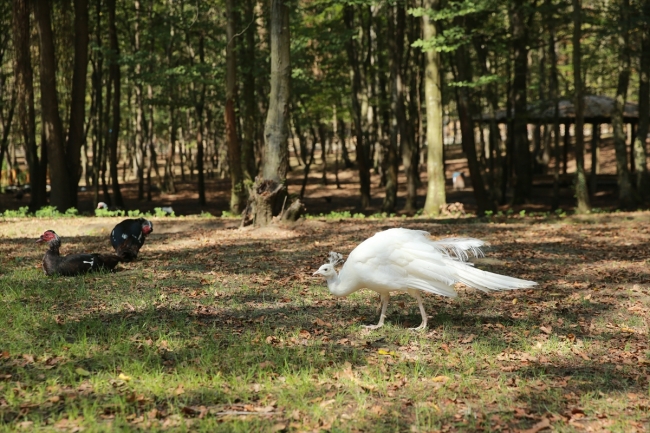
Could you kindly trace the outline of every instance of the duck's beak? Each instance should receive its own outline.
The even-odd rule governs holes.
[[[38,243],[45,242],[45,238],[44,240],[43,236],[42,236],[34,242]]]

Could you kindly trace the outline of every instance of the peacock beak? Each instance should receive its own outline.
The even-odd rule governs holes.
[[[322,272],[319,270],[318,270],[311,275],[313,276],[322,275]]]

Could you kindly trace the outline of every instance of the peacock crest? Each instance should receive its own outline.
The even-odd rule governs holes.
[[[342,254],[333,251],[329,253],[329,263],[334,266],[335,266],[340,263],[344,262],[344,260]]]

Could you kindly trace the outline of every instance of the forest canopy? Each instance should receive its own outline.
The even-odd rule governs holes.
[[[303,198],[311,169],[325,172],[354,171],[359,211],[370,206],[371,175],[378,175],[383,194],[381,211],[437,214],[445,201],[445,184],[451,185],[444,158],[459,142],[478,213],[497,210],[498,206],[535,202],[534,183],[545,178],[553,184],[553,208],[558,208],[559,192],[569,177],[577,212],[588,211],[598,190],[599,148],[606,138],[613,146],[616,162],[617,207],[634,208],[647,204],[650,187],[647,169],[647,139],[650,96],[650,1],[475,0],[471,1],[425,0],[382,1],[292,0],[134,1],[112,0],[14,0],[0,4],[0,187],[28,192],[31,211],[50,203],[62,211],[79,205],[80,187],[92,191],[93,201],[124,208],[123,184],[137,183],[137,200],[152,200],[152,191],[175,192],[179,180],[196,182],[199,208],[206,204],[206,178],[230,178],[230,213],[261,212],[263,195],[269,200],[267,212],[276,216],[286,199],[286,172],[298,167],[305,174],[301,189],[289,202]],[[584,115],[594,97],[606,100],[609,108],[598,119]],[[404,203],[396,201],[400,181],[406,190]],[[418,200],[417,188],[426,183],[426,201]]]

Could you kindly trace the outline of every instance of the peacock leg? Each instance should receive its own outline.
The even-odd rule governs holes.
[[[421,325],[415,328],[411,328],[411,329],[416,330],[422,330],[426,328],[427,326],[427,315],[424,308],[420,292],[417,290],[409,290],[408,293],[415,298],[418,302],[418,304],[422,318],[422,322]]]
[[[380,295],[381,303],[381,312],[379,321],[377,325],[365,325],[363,326],[367,329],[377,329],[383,326],[386,315],[387,305],[388,305],[389,295],[387,294],[382,294]]]

